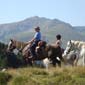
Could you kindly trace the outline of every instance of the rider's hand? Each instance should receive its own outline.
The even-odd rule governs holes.
[[[29,41],[25,43],[29,44],[32,43],[30,42],[32,41]]]
[[[30,43],[31,43],[31,41],[27,42]]]
[[[32,44],[32,41],[27,42],[30,44]]]

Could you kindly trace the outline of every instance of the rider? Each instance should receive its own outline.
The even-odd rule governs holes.
[[[34,36],[29,42],[32,43],[31,48],[30,46],[30,50],[32,57],[37,57],[36,52],[35,54],[35,49],[38,44],[39,41],[41,41],[41,36],[40,27],[39,26],[35,28],[35,32],[36,32]]]
[[[53,44],[50,45],[53,46],[55,48],[61,47],[62,42],[61,39],[61,35],[59,33],[57,36],[56,34],[56,39],[57,39],[55,43]]]
[[[55,43],[50,46],[54,47],[56,50],[56,54],[57,52],[60,56],[59,55],[60,60],[63,60],[62,55],[62,51],[61,44],[62,46],[61,35],[59,33],[57,36],[56,34],[56,39],[57,39]]]
[[[56,47],[61,47],[62,43],[61,39],[61,35],[59,33],[57,36],[56,34],[56,39],[57,39],[56,43]]]
[[[56,44],[56,48],[59,48],[61,52],[60,56],[61,55],[59,58],[63,61],[64,61],[64,60],[62,56],[63,50],[64,49],[60,47],[62,47],[61,35],[59,34],[57,35],[56,36],[56,40],[57,38]]]

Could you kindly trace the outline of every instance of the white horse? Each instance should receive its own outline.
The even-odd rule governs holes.
[[[65,60],[67,66],[68,64],[74,66],[76,65],[79,57],[78,50],[76,50],[76,47],[72,45],[71,41],[68,41],[67,44],[66,48],[62,56],[63,56],[63,57]]]
[[[80,53],[80,60],[78,61],[82,60],[82,63],[84,67],[85,65],[85,45],[82,45]],[[80,62],[80,64],[81,64],[81,63]]]
[[[63,56],[67,56],[69,53],[73,52],[72,56],[73,55],[75,54],[76,55],[75,64],[79,65],[83,65],[84,67],[85,63],[85,42],[81,41],[77,41],[71,40],[67,42],[67,46],[65,51],[64,52]],[[81,61],[82,59],[82,63]]]

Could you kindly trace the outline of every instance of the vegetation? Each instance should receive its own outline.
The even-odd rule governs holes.
[[[8,66],[11,66],[12,67],[12,66],[18,67],[16,66],[16,62],[17,62],[17,65],[20,64],[23,62],[23,57],[21,56],[21,54],[17,55],[16,57],[15,55],[10,55],[8,58],[6,53],[7,45],[5,45],[5,44],[0,42],[0,69],[8,67]],[[9,62],[8,59],[9,59]],[[10,58],[10,59],[9,58]]]
[[[85,85],[85,67],[72,67],[68,68],[70,67],[66,67],[58,68],[59,67],[54,68],[52,67],[47,70],[45,69],[34,67],[27,67],[27,68],[11,69],[6,71],[6,73],[11,74],[9,75],[13,75],[12,76],[11,80],[6,84],[11,85]]]
[[[6,49],[7,45],[5,45],[5,44],[0,42],[0,67],[2,67],[6,66],[6,55],[5,52],[6,54]]]
[[[0,72],[0,85],[85,85],[85,67],[66,67],[62,66],[61,68],[56,67],[56,68],[51,67],[48,69],[41,68],[37,67],[33,66],[35,67],[26,67],[20,68],[20,67],[16,69],[12,69],[10,68],[8,69],[4,72]],[[2,67],[6,67],[7,63],[6,64],[6,60],[7,62],[5,52],[7,46],[5,44],[1,43],[0,44],[0,68]],[[22,58],[18,56],[18,58],[22,60]]]
[[[12,76],[10,74],[6,73],[0,72],[0,85],[7,85],[7,83]]]

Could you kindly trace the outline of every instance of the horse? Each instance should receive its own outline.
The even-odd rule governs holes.
[[[70,52],[70,55],[71,53],[69,60],[69,61],[73,61],[73,65],[78,65],[80,62],[80,58],[83,62],[83,67],[85,64],[85,42],[81,41],[80,41],[71,40],[67,42],[67,46],[64,52],[63,56],[68,56]]]
[[[3,69],[3,67],[7,68],[11,67],[15,68],[18,67],[20,62],[17,58],[13,53],[9,53],[7,50],[7,44],[1,43],[0,44],[0,58],[1,56],[0,61],[1,61],[0,64]],[[2,62],[3,60],[4,62],[4,63]],[[4,65],[1,64],[3,63]]]
[[[62,56],[64,49],[60,48],[62,47],[57,47],[57,48],[54,46],[50,44],[51,45],[48,45],[46,49],[48,52],[48,57],[51,61],[54,67],[55,67],[57,63],[60,68],[61,66],[61,62],[63,61],[64,63],[64,60]]]
[[[9,41],[7,50],[11,50],[10,51],[16,48],[20,51],[22,51],[25,46],[29,44],[24,42],[23,42],[12,39],[9,40],[11,41]]]
[[[64,49],[62,49],[60,47],[56,48],[52,46],[51,44],[46,44],[46,42],[45,41],[43,42],[43,46],[42,47],[44,47],[43,53],[41,53],[38,55],[39,57],[33,57],[33,60],[42,60],[42,59],[45,59],[43,61],[46,67],[48,67],[48,64],[52,63],[52,64],[55,67],[56,66],[56,63],[58,64],[59,67],[61,67],[61,62],[64,59],[62,58],[62,53],[63,53]],[[25,48],[23,49],[23,53],[26,56],[28,55],[26,52],[28,51],[29,45],[26,46]],[[27,51],[26,50],[27,50]],[[30,52],[30,51],[29,51]],[[30,53],[29,53],[30,54]],[[49,63],[48,63],[49,62]],[[46,63],[46,64],[45,63]]]
[[[20,41],[14,40],[10,40],[9,44],[8,45],[8,50],[10,50],[10,48],[13,52],[16,47],[18,50],[22,48],[23,48],[21,53],[22,53],[24,59],[27,65],[29,63],[31,65],[32,65],[32,61],[42,60],[46,58],[48,58],[50,63],[51,60],[54,67],[56,64],[57,62],[60,67],[61,65],[61,60],[58,58],[61,58],[62,54],[60,49],[58,47],[58,50],[57,50],[53,47],[50,45],[49,45],[44,41],[42,41],[43,43],[42,47],[44,48],[43,51],[43,53],[39,54],[40,55],[36,57],[32,57],[30,52],[30,48],[31,44],[24,43]],[[47,62],[47,59],[46,60]]]
[[[45,50],[42,51],[44,51],[42,55],[42,53],[40,54],[38,54],[40,55],[36,57],[32,57],[30,51],[30,49],[31,43],[27,43],[19,41],[13,39],[9,39],[11,40],[9,41],[7,50],[10,51],[15,52],[13,53],[18,54],[19,50],[20,51],[25,61],[25,65],[26,64],[30,63],[28,64],[32,65],[32,61],[38,60],[42,60],[46,58],[47,57],[46,53],[47,54]],[[45,49],[46,42],[44,41],[42,41],[43,43],[42,47]]]

